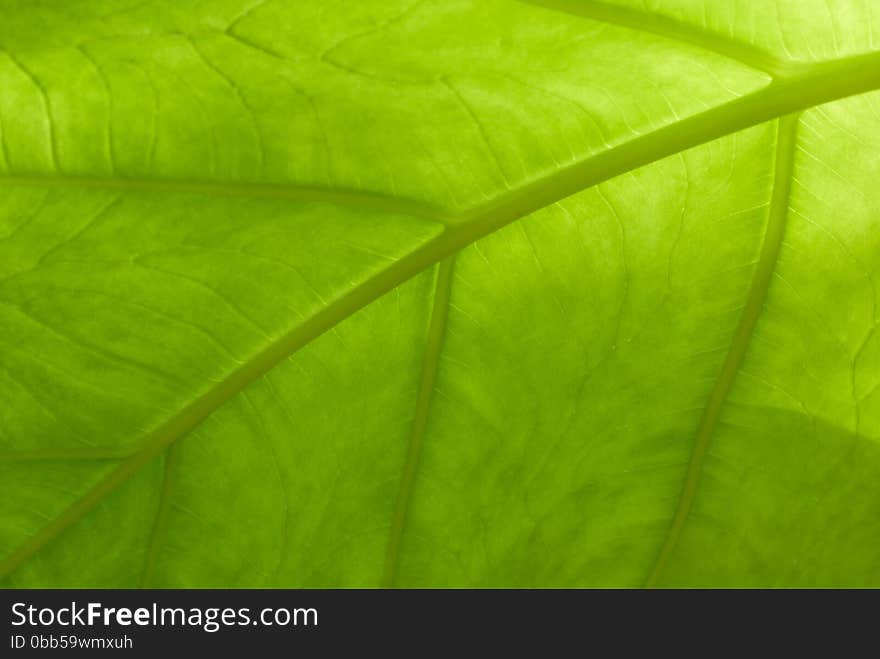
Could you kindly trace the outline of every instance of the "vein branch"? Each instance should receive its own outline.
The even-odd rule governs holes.
[[[155,516],[148,543],[141,583],[142,588],[150,587],[156,570],[165,535],[180,459],[180,443],[173,445],[166,451],[161,490]]]
[[[774,82],[763,89],[639,137],[521,187],[490,202],[454,215],[442,234],[347,291],[305,321],[273,341],[221,381],[212,386],[147,435],[139,451],[123,461],[100,482],[0,562],[0,578],[15,570],[20,564],[78,520],[143,467],[235,395],[286,358],[384,294],[465,247],[523,217],[609,179],[696,146],[806,108],[880,88],[880,52],[813,65],[806,74]]]
[[[777,79],[793,75],[804,70],[807,64],[778,58],[767,52],[742,42],[660,15],[609,4],[595,0],[523,0],[524,2],[601,22],[655,35],[699,48],[738,62],[753,69],[759,70]]]
[[[764,308],[772,276],[776,267],[788,217],[798,119],[797,115],[789,115],[779,119],[774,182],[765,234],[743,311],[727,352],[723,365],[701,416],[680,497],[665,539],[646,583],[647,588],[655,587],[661,578],[673,552],[678,544],[697,495],[704,464],[712,438],[717,428],[723,407],[748,350],[755,327]]]
[[[419,463],[435,386],[440,357],[442,351],[449,308],[453,266],[453,256],[440,263],[436,276],[433,303],[415,412],[391,525],[382,580],[383,587],[393,588],[399,563],[400,547]]]
[[[110,461],[124,459],[130,456],[139,450],[141,446],[135,446],[121,445],[123,446],[59,448],[55,449],[9,450],[0,451],[0,463],[27,462],[51,462],[56,461],[60,462],[83,461]]]
[[[72,188],[81,189],[112,189],[127,192],[148,192],[194,194],[207,196],[260,198],[325,203],[421,218],[445,224],[449,222],[450,213],[436,207],[413,200],[362,191],[263,183],[248,183],[119,177],[41,175],[19,176],[1,175],[0,187]]]

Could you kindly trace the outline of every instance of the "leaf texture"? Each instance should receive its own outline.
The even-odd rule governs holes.
[[[7,587],[648,586],[880,586],[880,311],[880,11],[871,0],[539,0],[376,0],[348,3],[225,0],[195,5],[119,0],[32,3],[0,0],[0,471],[0,583]]]

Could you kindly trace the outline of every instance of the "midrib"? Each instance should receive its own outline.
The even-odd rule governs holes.
[[[29,557],[90,511],[93,507],[246,386],[305,345],[390,290],[478,240],[527,215],[616,176],[693,147],[809,107],[880,88],[880,52],[810,66],[806,72],[779,80],[756,92],[649,133],[570,166],[504,195],[496,200],[452,216],[443,233],[365,281],[275,341],[224,379],[197,397],[144,439],[140,450],[124,460],[73,504],[0,562],[0,578],[10,573]]]

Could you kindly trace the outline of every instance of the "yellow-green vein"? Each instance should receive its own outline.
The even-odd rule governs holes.
[[[141,582],[141,587],[149,587],[154,576],[163,542],[172,500],[180,459],[180,443],[170,446],[164,457],[165,461],[162,477],[162,483],[153,524],[150,534]]]
[[[175,179],[153,179],[117,177],[43,175],[17,176],[0,175],[0,187],[74,188],[118,190],[124,192],[150,192],[192,194],[211,196],[277,199],[332,204],[426,219],[445,224],[449,222],[450,214],[442,209],[417,201],[363,191],[252,182],[179,180]]]
[[[644,135],[535,181],[483,205],[457,215],[443,233],[329,303],[326,307],[271,343],[221,381],[206,389],[143,439],[141,450],[122,462],[100,482],[0,562],[0,579],[91,510],[100,501],[250,383],[298,350],[385,293],[468,245],[520,218],[592,186],[665,157],[738,131],[812,106],[880,88],[880,52],[814,65],[807,74],[775,82],[762,90]]]
[[[436,275],[433,303],[415,411],[390,529],[382,580],[383,587],[393,587],[398,568],[401,542],[420,458],[434,391],[438,367],[444,341],[449,305],[454,257],[450,257],[439,264]]]
[[[711,440],[716,430],[724,403],[733,384],[750,344],[754,329],[764,308],[771,280],[778,258],[788,215],[798,117],[790,115],[779,119],[774,182],[765,234],[745,304],[722,366],[701,417],[678,503],[664,541],[646,582],[646,587],[654,587],[658,584],[673,552],[677,546],[698,492],[703,467]]]
[[[556,10],[597,21],[649,33],[681,43],[688,44],[717,54],[763,72],[775,78],[781,78],[797,74],[805,70],[809,64],[780,59],[769,53],[745,43],[656,14],[592,0],[522,0],[529,4]]]

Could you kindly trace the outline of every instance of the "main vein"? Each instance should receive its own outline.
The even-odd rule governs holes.
[[[723,365],[701,416],[679,500],[664,542],[646,582],[648,589],[657,585],[680,538],[696,498],[708,449],[719,422],[722,409],[750,344],[754,329],[764,308],[771,279],[777,263],[789,211],[789,203],[798,118],[795,114],[779,119],[774,182],[766,229],[760,253],[740,319],[727,352]]]
[[[436,277],[434,297],[414,417],[409,438],[408,446],[391,524],[382,580],[383,586],[387,588],[393,587],[397,573],[402,535],[407,518],[415,478],[419,464],[421,452],[436,381],[436,377],[445,335],[449,304],[454,256],[440,263]]]
[[[807,73],[776,81],[763,89],[639,137],[521,187],[493,201],[458,214],[443,233],[356,286],[287,333],[279,337],[220,382],[205,390],[145,437],[139,451],[122,461],[91,489],[0,562],[0,579],[79,519],[145,465],[245,387],[305,345],[385,293],[456,252],[516,220],[606,180],[690,148],[812,106],[880,88],[880,52],[813,65]]]

